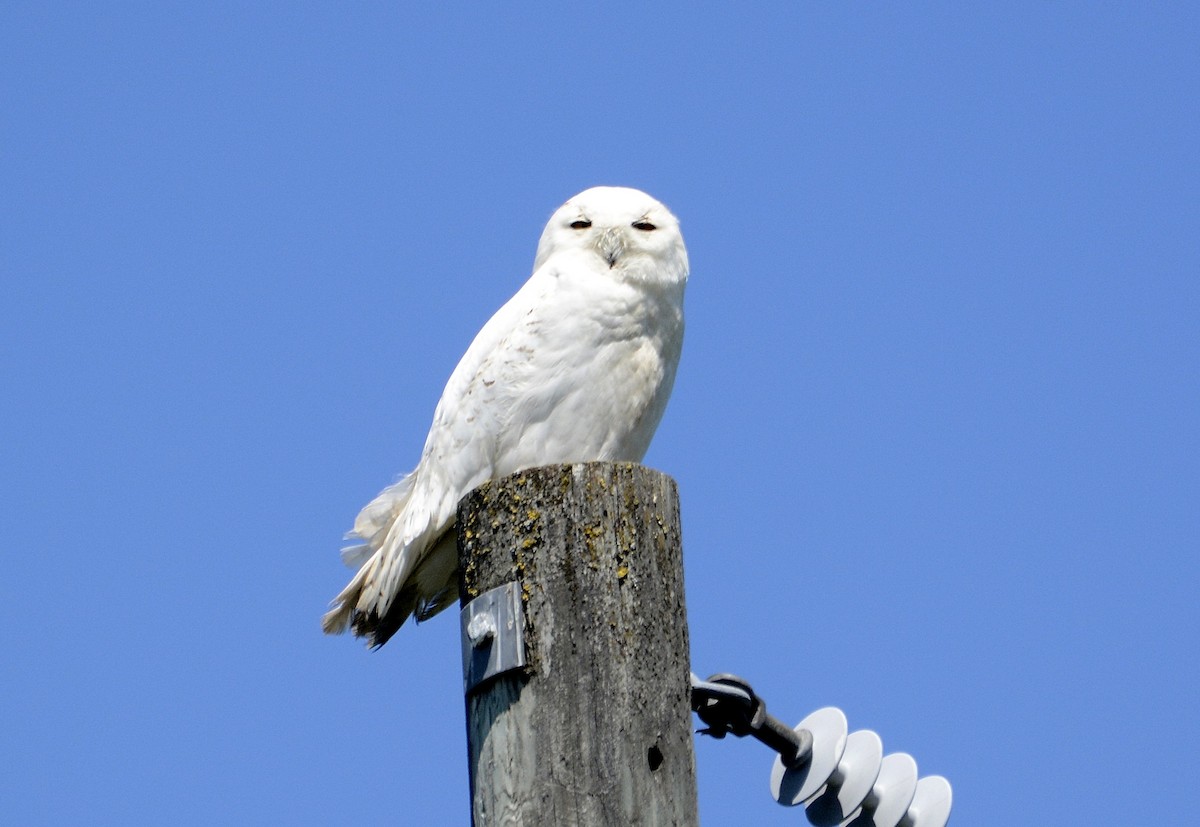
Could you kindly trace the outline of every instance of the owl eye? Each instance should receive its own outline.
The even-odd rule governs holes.
[[[569,226],[574,229],[584,229],[592,227],[592,223],[590,220],[580,219],[571,223]]]
[[[641,220],[633,222],[632,226],[641,231],[652,231],[657,229],[656,225],[646,220]]]

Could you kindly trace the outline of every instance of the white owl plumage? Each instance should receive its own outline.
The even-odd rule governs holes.
[[[381,492],[357,517],[342,559],[359,570],[322,619],[326,633],[353,632],[378,648],[412,615],[423,621],[450,605],[457,598],[455,510],[461,498],[484,481],[540,465],[588,461],[641,461],[664,411],[674,382],[684,331],[683,297],[690,266],[677,219],[658,201],[637,189],[595,186],[571,198],[553,214],[541,236],[531,277],[479,332],[446,384],[416,470]]]

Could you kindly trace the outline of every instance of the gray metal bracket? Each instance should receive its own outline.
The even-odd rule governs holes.
[[[527,662],[525,647],[525,620],[520,582],[512,581],[482,593],[464,606],[460,613],[463,666],[464,694],[468,694],[485,681],[500,674],[525,666]]]

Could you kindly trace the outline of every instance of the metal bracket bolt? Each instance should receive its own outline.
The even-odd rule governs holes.
[[[460,614],[462,642],[464,693],[468,694],[485,681],[503,673],[524,667],[527,662],[525,646],[525,620],[520,582],[511,581],[481,594],[464,606]]]

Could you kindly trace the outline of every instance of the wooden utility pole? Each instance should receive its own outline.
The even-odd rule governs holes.
[[[460,598],[464,606],[481,594],[513,581],[512,602],[523,607],[526,665],[487,679],[467,691],[467,717],[473,825],[527,825],[531,827],[694,827],[698,824],[690,706],[689,651],[684,599],[678,497],[673,479],[635,464],[587,463],[536,468],[481,485],[458,504]],[[463,639],[468,652],[486,644],[490,619],[472,615],[478,622]]]

